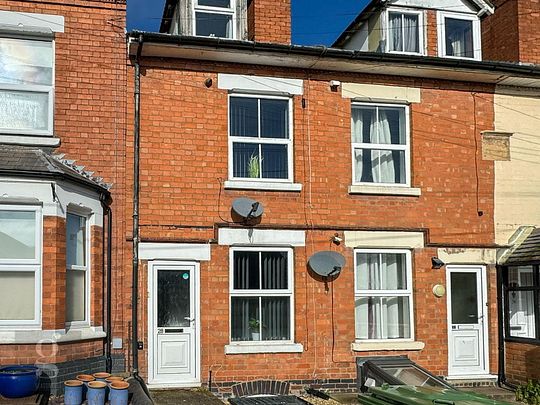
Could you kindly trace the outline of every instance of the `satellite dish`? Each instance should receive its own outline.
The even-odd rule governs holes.
[[[312,271],[318,275],[325,278],[332,277],[337,277],[346,263],[344,256],[339,253],[332,251],[322,251],[317,253],[316,253],[309,258],[308,264]]]
[[[263,215],[264,211],[264,206],[260,202],[247,198],[243,197],[234,200],[232,204],[232,209],[233,213],[247,222],[258,219]]]

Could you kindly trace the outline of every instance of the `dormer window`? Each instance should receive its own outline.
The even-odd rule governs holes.
[[[481,59],[480,22],[476,15],[467,15],[452,13],[439,12],[438,20],[439,34],[439,56],[444,57],[456,58]]]
[[[415,54],[424,54],[424,38],[422,29],[423,25],[422,12],[390,10],[388,12],[387,37],[387,48],[388,52]]]
[[[235,0],[194,0],[194,31],[196,36],[227,38],[231,39],[235,38]]]

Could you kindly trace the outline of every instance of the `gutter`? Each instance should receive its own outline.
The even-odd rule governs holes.
[[[423,56],[403,55],[331,48],[319,46],[290,45],[205,37],[185,36],[139,31],[135,30],[127,34],[128,42],[136,43],[141,36],[147,45],[152,44],[173,45],[179,47],[198,47],[210,50],[217,50],[246,51],[258,56],[265,53],[279,54],[290,57],[297,56],[312,57],[320,59],[335,59],[346,61],[370,62],[384,64],[399,64],[411,67],[422,67],[445,68],[452,70],[467,69],[482,73],[490,73],[497,72],[510,75],[525,75],[540,79],[540,66],[524,65],[506,62],[467,60]],[[298,67],[291,63],[290,67]]]

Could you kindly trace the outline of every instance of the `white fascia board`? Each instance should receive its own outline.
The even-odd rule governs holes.
[[[13,27],[17,27],[17,31],[24,32],[27,27],[29,33],[34,33],[38,30],[43,31],[48,31],[62,33],[64,32],[64,16],[55,15],[31,13],[4,11],[0,11],[0,31],[6,29],[8,30]]]
[[[232,246],[236,245],[247,246],[284,246],[301,247],[306,245],[306,233],[302,230],[283,230],[239,229],[221,228],[218,233],[218,244],[222,246]]]
[[[165,243],[152,243],[144,242],[139,244],[139,259],[144,260],[179,260],[202,261],[209,261],[211,258],[211,248],[209,244]]]
[[[302,95],[304,91],[303,80],[274,77],[269,77],[246,75],[223,74],[221,72],[218,76],[218,88],[224,90],[256,93],[258,92],[266,94],[271,93],[276,93],[294,95]]]

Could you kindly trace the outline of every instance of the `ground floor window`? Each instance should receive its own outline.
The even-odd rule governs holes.
[[[356,340],[378,340],[413,339],[412,288],[412,267],[410,251],[402,250],[355,250],[355,308]]]
[[[273,341],[292,341],[293,337],[292,307],[293,303],[292,270],[292,249],[264,248],[232,248],[230,259],[230,293],[231,297],[230,306],[231,342]]]
[[[40,321],[40,315],[41,295],[40,291],[41,253],[41,208],[25,206],[0,206],[0,325],[13,326],[37,325]]]
[[[540,340],[540,274],[539,265],[524,265],[522,266],[512,266],[503,268],[503,286],[505,305],[506,311],[505,321],[506,337]]]

